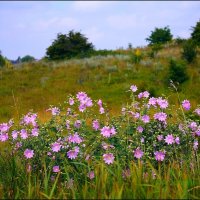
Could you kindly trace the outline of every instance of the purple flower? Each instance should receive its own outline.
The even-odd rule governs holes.
[[[144,98],[148,98],[150,94],[149,93],[148,91],[144,91],[143,94],[143,95]]]
[[[143,156],[144,152],[138,148],[134,151],[134,157],[138,159],[139,159]]]
[[[79,147],[76,146],[73,150],[69,150],[67,153],[67,157],[70,159],[75,159],[78,155],[79,151]]]
[[[198,148],[198,141],[196,139],[193,144],[194,151],[195,150],[199,149]]]
[[[196,130],[198,126],[196,122],[191,122],[189,126],[193,132],[194,131]]]
[[[0,135],[0,141],[4,142],[4,141],[8,140],[8,133],[3,133],[1,134]]]
[[[26,149],[24,152],[24,156],[28,159],[33,157],[34,153],[34,150]]]
[[[35,127],[37,124],[36,120],[37,118],[37,114],[27,113],[29,114],[25,115],[22,121],[22,124],[28,125],[31,124]]]
[[[138,126],[137,129],[138,132],[141,133],[142,133],[144,129],[143,128],[142,126]]]
[[[143,96],[143,92],[142,92],[138,94],[138,98],[141,99]]]
[[[72,143],[76,143],[79,144],[83,141],[82,140],[78,134],[78,133],[73,134],[75,135],[69,135],[68,140],[68,142]]]
[[[190,110],[190,104],[189,100],[185,100],[183,101],[182,102],[182,107],[186,110]]]
[[[174,138],[172,134],[169,135],[168,134],[165,138],[165,142],[169,145],[170,144],[176,143],[175,142]]]
[[[1,125],[0,123],[0,133],[7,132],[9,130],[10,126],[6,123],[2,123]]]
[[[76,120],[74,124],[74,127],[79,129],[80,128],[82,123],[81,120]]]
[[[180,140],[179,137],[176,137],[175,139],[175,143],[179,145],[180,144]]]
[[[148,104],[153,106],[156,107],[157,99],[158,98],[153,97],[152,96],[149,100]]]
[[[109,126],[104,126],[101,130],[101,135],[103,135],[103,136],[108,138],[111,137],[111,136],[116,134],[115,128],[114,127],[110,128]]]
[[[60,143],[56,142],[52,144],[51,143],[51,148],[53,152],[59,152],[61,148],[61,147]]]
[[[198,128],[197,132],[196,130],[196,135],[199,136],[200,136],[200,128]]]
[[[60,113],[60,109],[56,107],[54,107],[51,109],[52,113],[53,116],[61,114]]]
[[[158,135],[157,137],[158,141],[162,141],[163,139],[163,135]]]
[[[28,137],[27,131],[24,129],[22,129],[20,133],[21,138],[23,139],[27,139]]]
[[[200,116],[200,108],[197,108],[197,110],[196,108],[194,112],[198,115]]]
[[[147,115],[142,116],[142,119],[141,120],[145,123],[149,123],[150,119],[151,118]]]
[[[87,177],[91,180],[94,179],[95,176],[94,171],[90,171],[87,176],[89,176]]]
[[[105,113],[105,109],[102,107],[101,106],[99,110],[100,114],[104,114]]]
[[[162,99],[160,96],[158,99],[157,97],[157,103],[160,107],[162,109],[166,109],[168,106],[168,101],[166,99]]]
[[[163,161],[165,157],[165,153],[161,151],[157,151],[153,154],[155,155],[155,159],[158,161]]]
[[[99,106],[100,107],[102,107],[102,100],[100,98],[97,103]]]
[[[114,162],[114,158],[115,158],[112,153],[107,153],[109,154],[104,154],[103,157],[104,162],[109,165],[113,163]]]
[[[37,137],[39,134],[39,129],[37,128],[36,128],[32,129],[31,133],[32,131],[32,136],[33,136]]]
[[[18,135],[18,131],[14,130],[15,131],[12,131],[11,135],[12,133],[12,137],[14,140],[17,139]]]
[[[54,166],[53,168],[53,172],[57,173],[61,171],[60,170],[59,166]]]
[[[69,100],[69,105],[73,105],[74,103],[74,99],[70,97]]]
[[[99,131],[100,125],[99,123],[98,120],[94,120],[92,124],[93,129],[97,131],[98,129]]]
[[[132,84],[130,88],[132,92],[136,92],[137,90],[137,86],[133,85]]]
[[[154,119],[158,120],[162,122],[165,122],[167,118],[167,114],[163,112],[159,112],[159,113],[154,114]]]
[[[70,127],[70,121],[68,120],[66,120],[66,127],[69,131]]]
[[[84,92],[79,92],[76,96],[76,98],[80,101],[84,100],[87,96],[88,95]]]

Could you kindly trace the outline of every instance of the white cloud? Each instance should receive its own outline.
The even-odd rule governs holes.
[[[92,27],[90,28],[85,30],[84,33],[84,34],[89,40],[90,41],[95,44],[96,43],[102,39],[103,36],[104,38],[104,33],[101,31],[96,27]]]
[[[143,17],[139,19],[136,15],[132,14],[123,14],[119,15],[112,15],[107,18],[107,21],[110,26],[116,29],[125,29],[138,27],[143,23],[144,17]]]
[[[90,12],[95,11],[105,6],[107,6],[112,3],[114,2],[95,1],[75,1],[72,6],[73,9],[77,11],[81,11]]]
[[[57,28],[67,28],[72,29],[78,26],[78,21],[76,19],[68,17],[64,18],[54,18],[47,20],[40,20],[40,21],[35,23],[33,27],[34,27],[35,30],[40,30],[38,31],[45,30],[46,30],[50,28],[52,29]]]

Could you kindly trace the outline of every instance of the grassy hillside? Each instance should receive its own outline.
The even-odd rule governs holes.
[[[152,96],[156,97],[164,94],[168,96],[170,102],[177,103],[176,94],[169,89],[169,85],[165,84],[165,78],[168,72],[169,66],[169,60],[172,58],[180,59],[181,52],[181,48],[177,46],[167,46],[159,51],[155,58],[150,58],[148,55],[151,49],[145,48],[141,49],[143,57],[139,64],[135,64],[131,62],[130,56],[133,52],[126,50],[120,50],[118,55],[96,56],[85,59],[77,59],[59,62],[47,62],[41,61],[36,63],[32,63],[20,65],[12,69],[0,69],[0,122],[6,121],[13,117],[18,118],[21,114],[25,114],[32,109],[35,112],[39,113],[39,116],[44,120],[48,117],[48,113],[44,111],[51,105],[57,105],[65,100],[68,94],[75,94],[79,91],[85,91],[94,99],[101,99],[108,104],[108,108],[110,108],[112,113],[120,112],[121,105],[129,99],[129,93],[126,92],[132,84],[136,85],[142,90],[149,90]],[[180,91],[180,97],[189,99],[194,107],[199,103],[200,97],[200,61],[198,57],[196,62],[187,66],[187,70],[190,78],[179,87]]]

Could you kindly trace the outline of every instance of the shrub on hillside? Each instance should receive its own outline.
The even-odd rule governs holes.
[[[87,57],[94,49],[94,48],[93,44],[88,42],[88,37],[87,39],[84,35],[79,32],[74,32],[72,29],[67,35],[58,33],[60,34],[57,35],[57,39],[53,41],[52,45],[47,48],[47,52],[46,53],[48,58],[52,60],[65,59],[65,58],[69,59],[75,57]]]
[[[188,40],[184,43],[183,48],[182,55],[183,59],[184,59],[189,63],[193,62],[195,59],[197,55],[197,53],[196,46],[192,40]]]
[[[163,44],[169,41],[171,41],[173,36],[172,35],[170,30],[168,26],[167,26],[163,28],[155,28],[154,31],[152,31],[150,36],[147,38],[146,39],[149,43],[150,45],[157,44]]]
[[[30,62],[35,61],[35,58],[33,56],[28,55],[24,56],[22,59],[21,57],[21,62]]]
[[[200,19],[196,24],[196,26],[194,27],[192,27],[192,31],[193,31],[191,34],[191,39],[198,45],[200,45]]]
[[[189,77],[186,71],[186,64],[182,61],[177,61],[173,59],[171,59],[170,62],[169,70],[167,78],[168,84],[171,79],[174,82],[182,83],[189,79]]]

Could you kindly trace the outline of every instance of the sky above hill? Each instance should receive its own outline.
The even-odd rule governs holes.
[[[46,48],[56,39],[57,33],[67,34],[69,30],[80,31],[92,42],[97,49],[114,49],[122,47],[127,49],[128,43],[132,43],[133,47],[148,45],[145,38],[147,38],[155,27],[162,28],[168,25],[174,37],[179,36],[185,38],[190,37],[191,27],[196,25],[196,23],[200,18],[200,2],[196,1],[108,1],[48,1],[0,1],[0,49],[3,55],[10,59],[15,59],[19,56],[31,55],[38,59],[45,57]]]

